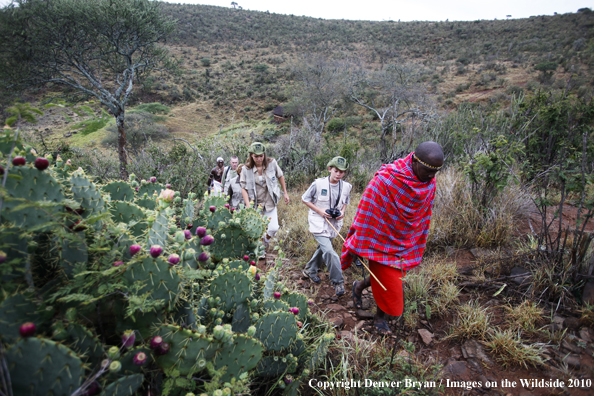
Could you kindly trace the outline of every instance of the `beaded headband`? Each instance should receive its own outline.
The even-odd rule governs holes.
[[[413,157],[420,163],[426,167],[434,170],[438,171],[443,167],[441,166],[438,167],[432,166],[422,161],[417,157],[415,153],[413,153]]]

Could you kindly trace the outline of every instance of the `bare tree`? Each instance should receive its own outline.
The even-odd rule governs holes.
[[[355,103],[375,113],[380,122],[381,129],[380,142],[380,153],[382,161],[388,161],[399,155],[394,149],[398,138],[398,131],[403,132],[400,137],[405,138],[404,130],[408,130],[409,139],[399,141],[406,146],[402,151],[409,151],[416,128],[429,119],[433,113],[428,96],[423,86],[419,81],[419,76],[415,65],[398,65],[389,65],[378,71],[370,71],[362,67],[355,69],[350,73],[349,90],[349,99]],[[387,142],[390,135],[392,142]]]
[[[292,70],[296,83],[292,94],[293,102],[301,116],[308,121],[308,127],[314,131],[316,143],[319,145],[325,125],[341,107],[341,102],[345,97],[346,93],[345,86],[345,78],[346,62],[332,60],[320,55],[311,55],[299,60],[293,67]]]
[[[167,64],[168,59],[167,52],[159,45],[173,29],[174,21],[166,20],[161,12],[159,3],[151,0],[55,0],[49,1],[17,0],[0,10],[0,60],[3,66],[0,71],[0,86],[14,90],[51,85],[60,85],[69,88],[77,97],[94,97],[107,107],[115,119],[118,130],[118,153],[120,164],[120,176],[127,179],[126,135],[124,121],[125,108],[133,90],[134,83],[140,76]]]

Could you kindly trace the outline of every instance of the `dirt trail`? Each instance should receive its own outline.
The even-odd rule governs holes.
[[[533,383],[522,387],[520,380],[564,380],[567,387],[568,380],[594,380],[594,329],[581,326],[576,314],[568,316],[556,316],[556,321],[561,321],[561,329],[568,333],[560,348],[548,347],[546,356],[550,359],[542,367],[504,367],[486,349],[480,342],[469,340],[464,342],[444,340],[455,319],[451,316],[439,317],[433,314],[431,320],[420,320],[416,329],[403,329],[395,318],[389,316],[388,323],[393,333],[386,344],[390,348],[401,339],[414,343],[417,358],[421,361],[437,363],[444,366],[437,379],[444,385],[446,394],[457,395],[537,395],[566,394],[584,396],[593,394],[591,386],[559,388],[547,383]],[[373,325],[373,316],[376,306],[370,289],[363,292],[363,310],[354,310],[352,298],[352,281],[362,279],[361,271],[354,266],[345,271],[345,295],[336,298],[334,289],[330,284],[327,272],[319,272],[321,283],[316,284],[302,277],[301,268],[285,258],[279,272],[283,280],[315,301],[313,310],[333,323],[339,339],[352,340],[354,336],[366,341],[379,340],[380,336]],[[450,251],[447,260],[455,261],[459,274],[458,284],[462,287],[460,303],[476,298],[476,292],[461,285],[472,282],[474,269],[487,251],[480,249]],[[482,305],[488,306],[493,326],[504,322],[505,312],[502,307],[506,302],[501,295],[496,298],[486,297],[494,295],[495,290],[483,291]],[[261,260],[258,265],[264,271],[272,266],[276,258],[274,254],[268,254],[266,260]],[[570,370],[564,372],[558,369],[562,360]],[[395,350],[400,354],[406,353],[398,343]],[[456,385],[474,383],[468,390]],[[497,386],[487,386],[488,381]],[[515,380],[516,386],[510,386]]]

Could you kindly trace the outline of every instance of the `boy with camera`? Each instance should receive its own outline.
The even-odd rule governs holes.
[[[346,159],[342,157],[334,157],[327,165],[330,176],[316,179],[302,196],[302,202],[309,207],[308,215],[309,229],[318,243],[317,249],[303,271],[303,275],[316,283],[320,283],[320,279],[317,275],[321,262],[325,263],[329,270],[330,280],[335,289],[336,295],[340,297],[344,294],[344,280],[341,267],[340,258],[332,246],[332,239],[336,236],[342,225],[344,216],[344,211],[350,200],[351,184],[342,180],[348,167]]]

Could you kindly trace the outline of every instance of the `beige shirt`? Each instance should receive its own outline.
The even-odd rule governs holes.
[[[256,188],[257,201],[259,205],[261,205],[264,211],[269,212],[275,208],[275,204],[271,194],[268,190],[265,177],[273,175],[277,178],[273,181],[277,184],[277,180],[284,175],[276,160],[272,159],[272,161],[267,165],[266,170],[262,172],[262,176],[258,175],[258,171],[255,166],[251,169],[244,167],[240,179],[240,184],[243,189],[246,189],[246,178],[244,172],[253,172]]]

